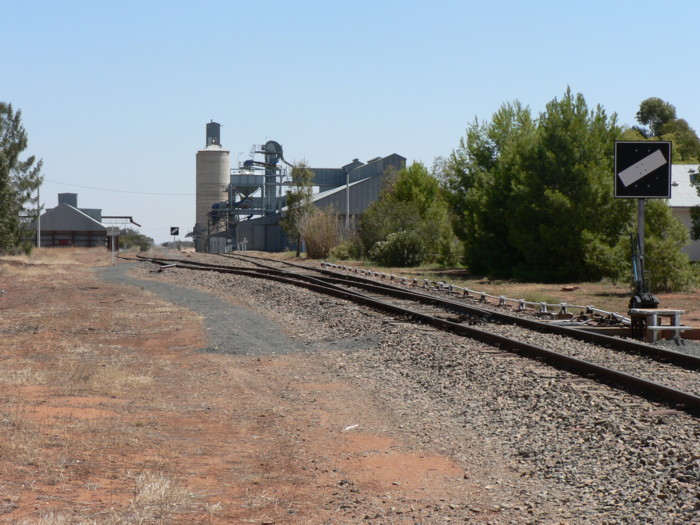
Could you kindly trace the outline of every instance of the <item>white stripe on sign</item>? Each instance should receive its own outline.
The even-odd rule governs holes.
[[[636,182],[643,177],[653,171],[667,163],[667,162],[660,150],[656,150],[655,152],[622,171],[618,175],[622,183],[626,187]]]

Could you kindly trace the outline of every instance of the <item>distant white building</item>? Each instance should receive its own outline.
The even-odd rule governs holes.
[[[668,201],[673,216],[680,220],[690,231],[692,224],[690,213],[691,207],[700,205],[700,197],[693,183],[696,179],[700,183],[700,165],[696,164],[674,164],[672,167],[672,180],[671,197]],[[691,241],[691,243],[681,250],[689,255],[690,260],[695,261],[700,261],[700,241]]]

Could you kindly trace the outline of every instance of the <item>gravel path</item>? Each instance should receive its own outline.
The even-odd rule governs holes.
[[[150,280],[134,278],[130,274],[130,270],[141,265],[137,263],[123,264],[98,268],[98,274],[103,279],[114,283],[136,286],[154,293],[166,300],[196,312],[202,316],[208,338],[208,346],[201,350],[210,352],[255,355],[272,354],[281,354],[301,350],[303,345],[283,333],[278,324],[251,310],[231,303],[206,293],[181,286]]]

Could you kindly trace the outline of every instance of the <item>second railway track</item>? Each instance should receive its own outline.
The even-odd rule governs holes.
[[[206,263],[190,259],[154,258],[140,257],[163,267],[176,267],[184,269],[237,274],[254,278],[269,279],[341,298],[389,313],[401,319],[410,319],[477,340],[500,349],[542,360],[554,367],[616,386],[648,399],[661,402],[696,415],[700,414],[700,383],[697,372],[700,368],[700,358],[627,339],[612,337],[485,309],[452,299],[446,299],[384,283],[314,267],[258,257],[237,255],[219,258],[221,264]]]

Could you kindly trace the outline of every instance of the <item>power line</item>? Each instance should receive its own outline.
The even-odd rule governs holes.
[[[101,191],[117,193],[137,194],[144,195],[169,196],[192,196],[196,194],[190,193],[163,193],[143,192],[123,190],[118,190],[101,188],[83,185],[67,183],[60,181],[49,179],[43,179],[49,182],[51,182],[68,186],[77,187],[94,190]]]

